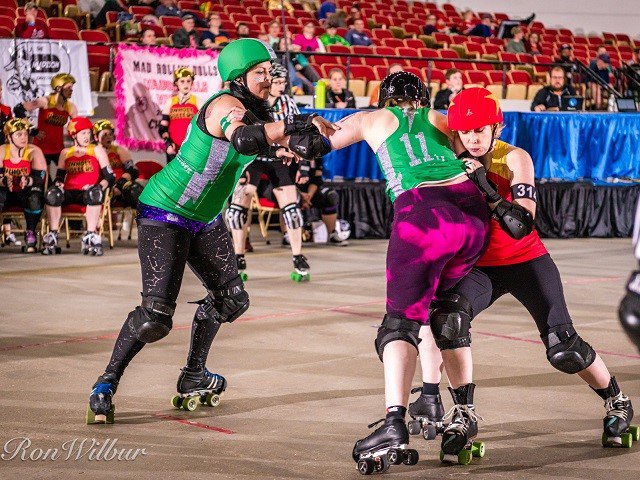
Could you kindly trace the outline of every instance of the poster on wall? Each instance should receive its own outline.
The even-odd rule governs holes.
[[[71,100],[77,107],[79,115],[90,117],[93,113],[86,42],[82,41],[0,39],[0,80],[3,86],[2,103],[13,107],[20,102],[31,101],[51,93],[50,81],[53,76],[59,73],[69,73],[76,79]],[[34,111],[31,120],[35,126],[38,112]]]
[[[116,138],[119,143],[135,150],[164,151],[165,146],[158,132],[159,123],[162,117],[162,108],[175,92],[173,81],[173,72],[180,67],[190,68],[196,74],[192,92],[197,97],[199,107],[212,95],[220,90],[222,84],[217,67],[218,51],[189,49],[178,49],[167,47],[150,47],[120,44],[118,48],[115,64],[116,122]]]

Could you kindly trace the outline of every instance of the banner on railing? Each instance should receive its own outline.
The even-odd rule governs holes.
[[[2,103],[13,107],[20,102],[34,100],[50,93],[52,89],[50,85],[51,78],[58,73],[70,73],[77,81],[74,87],[71,99],[77,107],[79,115],[89,116],[93,114],[86,43],[83,41],[0,39],[0,80],[3,86]],[[38,113],[34,111],[32,120],[35,125]]]
[[[165,47],[148,47],[120,44],[118,48],[115,63],[116,123],[116,138],[119,143],[133,149],[164,151],[165,147],[158,133],[158,128],[162,115],[162,108],[175,92],[173,81],[173,73],[176,68],[185,67],[193,69],[195,77],[192,93],[198,97],[200,107],[207,99],[221,89],[221,80],[218,74],[217,63],[218,52],[210,50],[180,49]]]

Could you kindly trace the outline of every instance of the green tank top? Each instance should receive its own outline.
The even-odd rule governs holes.
[[[457,159],[454,153],[451,149],[448,137],[430,123],[428,118],[429,108],[420,108],[416,110],[404,109],[395,106],[386,108],[399,120],[399,126],[384,142],[379,148],[376,153],[378,161],[387,181],[387,193],[393,202],[401,194],[422,184],[436,184],[450,180],[465,174],[464,162]]]
[[[211,102],[216,98],[224,94],[228,94],[229,90],[223,90],[212,96],[192,119],[188,127],[184,141],[175,159],[150,179],[139,199],[142,203],[178,214],[184,217],[204,223],[211,222],[224,208],[244,169],[256,157],[243,155],[236,151],[230,142],[225,139],[216,138],[205,132],[204,113]]]

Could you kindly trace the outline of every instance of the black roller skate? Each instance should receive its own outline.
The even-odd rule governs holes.
[[[109,374],[105,374],[100,376],[94,385],[90,396],[89,403],[86,414],[86,424],[95,424],[99,423],[108,424],[114,424],[114,418],[115,406],[112,402],[112,398],[116,391],[118,383],[114,376]]]
[[[4,240],[2,244],[3,247],[21,246],[22,242],[18,240],[17,239],[14,233],[5,233]]]
[[[431,440],[435,439],[437,435],[444,432],[444,428],[443,418],[445,413],[440,395],[427,395],[421,393],[417,400],[409,405],[408,412],[412,419],[408,423],[408,431],[410,435],[418,435],[422,434],[425,440]],[[421,392],[421,387],[411,389],[411,393]]]
[[[184,367],[177,382],[177,390],[178,394],[172,397],[171,403],[175,408],[182,409],[189,411],[195,411],[199,403],[208,406],[215,407],[219,405],[221,401],[222,394],[226,389],[227,384],[226,380],[223,376],[209,372],[206,368],[196,371]]]
[[[603,424],[604,430],[602,436],[602,445],[605,447],[620,447],[631,448],[633,441],[640,441],[640,427],[635,425],[630,424],[633,418],[634,413],[630,399],[620,391],[615,377],[612,377],[607,390],[595,391],[598,393],[603,392],[601,396],[604,398],[605,402],[606,415],[603,420]]]
[[[483,457],[485,453],[485,444],[481,442],[472,442],[478,432],[477,421],[483,419],[476,414],[473,399],[475,384],[471,383],[454,389],[449,387],[454,403],[454,405],[444,418],[451,417],[451,421],[444,430],[440,455],[440,461],[466,465],[470,463],[473,457]]]
[[[58,245],[58,231],[51,231],[43,237],[43,249],[41,253],[44,255],[52,255],[61,253],[61,249]]]
[[[247,281],[248,280],[248,276],[245,272],[247,265],[246,261],[245,256],[244,254],[236,254],[237,270],[238,268],[239,274],[240,276],[243,281]]]
[[[390,466],[399,464],[414,465],[418,462],[419,456],[416,450],[408,449],[409,437],[404,419],[397,417],[378,420],[367,427],[371,428],[381,422],[385,422],[371,434],[363,439],[357,441],[354,447],[352,456],[357,465],[358,471],[363,475],[368,475],[374,472],[384,473]]]
[[[101,241],[101,237],[96,233],[87,231],[82,238],[82,242],[81,251],[84,255],[101,256],[103,255],[103,251]]]
[[[310,281],[310,273],[309,271],[310,267],[305,256],[300,254],[293,256],[293,263],[294,269],[290,275],[291,280],[298,282]]]
[[[26,245],[22,247],[22,253],[36,253],[37,249],[37,238],[35,232],[31,230],[25,230],[25,241]]]

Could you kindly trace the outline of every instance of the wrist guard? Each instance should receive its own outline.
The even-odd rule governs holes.
[[[54,180],[54,184],[64,184],[66,176],[66,169],[57,168],[56,176]]]
[[[319,115],[314,113],[312,114],[293,114],[289,115],[284,118],[284,135],[287,136],[298,133],[306,133],[317,132],[317,128],[312,123],[313,119]]]
[[[495,188],[486,177],[486,171],[485,167],[480,167],[472,172],[467,173],[468,176],[472,181],[479,189],[483,194],[488,203],[494,203],[498,202],[502,200],[502,198]]]

